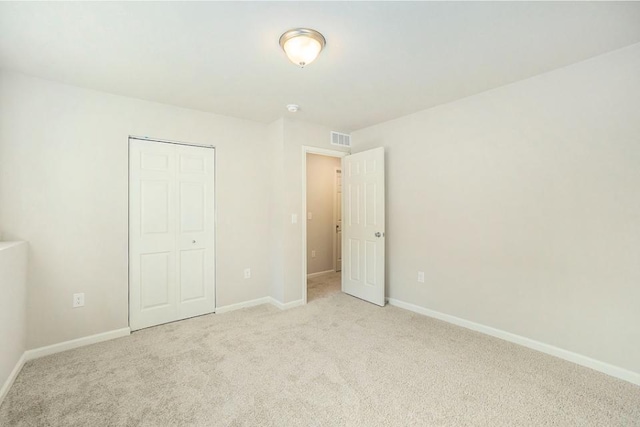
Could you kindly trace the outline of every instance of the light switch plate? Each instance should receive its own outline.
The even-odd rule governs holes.
[[[297,222],[297,214],[292,214],[291,217],[291,222],[292,224],[296,224]]]

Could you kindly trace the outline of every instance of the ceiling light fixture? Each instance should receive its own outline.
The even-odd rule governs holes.
[[[314,61],[322,50],[326,44],[326,40],[322,34],[312,29],[304,28],[297,28],[288,31],[280,36],[279,43],[289,59],[295,64],[302,68]]]
[[[299,109],[300,108],[299,105],[295,104],[288,104],[286,107],[288,111],[292,113],[296,113]]]

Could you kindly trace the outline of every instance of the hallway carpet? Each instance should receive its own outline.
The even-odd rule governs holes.
[[[307,303],[311,302],[319,298],[323,298],[341,291],[341,272],[332,272],[312,277],[307,279]]]
[[[305,306],[285,311],[265,305],[219,315],[209,315],[139,331],[130,336],[38,359],[27,363],[0,409],[0,426],[420,426],[640,426],[640,387],[513,344],[390,306],[382,308],[338,292],[322,294]]]

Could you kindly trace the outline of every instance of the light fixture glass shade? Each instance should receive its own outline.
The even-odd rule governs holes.
[[[308,65],[315,60],[320,52],[324,47],[326,43],[325,38],[317,31],[309,29],[300,28],[288,31],[280,37],[280,44],[289,59],[295,64],[301,67]]]

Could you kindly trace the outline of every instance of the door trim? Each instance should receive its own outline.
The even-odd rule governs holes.
[[[146,137],[147,136],[137,136],[129,135],[129,139],[143,140],[144,141],[164,143],[179,145],[183,145],[190,146],[206,148],[216,148],[212,145],[208,145],[193,143],[181,142],[177,141]]]
[[[216,201],[218,180],[217,173],[217,153],[215,145],[210,144],[190,143],[144,136],[129,135],[127,139],[127,236],[127,319],[128,329],[131,330],[131,301],[130,262],[130,202],[131,172],[130,168],[131,148],[131,140],[138,140],[161,143],[207,148],[214,150],[213,163],[214,170],[213,177],[214,181],[213,186],[213,234],[214,238],[212,243],[213,261],[213,306],[210,314],[216,313],[217,304],[218,300],[217,295],[217,276],[218,272],[217,257],[217,199]]]
[[[338,213],[337,204],[337,191],[338,187],[336,177],[339,170],[342,179],[342,168],[334,167],[334,171],[333,178],[334,176],[333,185],[333,223],[336,227]],[[333,268],[334,272],[337,272],[337,252],[338,248],[337,237],[337,232],[334,232],[333,239]],[[342,230],[339,231],[342,233]]]
[[[307,154],[317,154],[341,159],[341,171],[342,169],[342,158],[343,158],[351,153],[340,151],[309,146],[302,146],[302,210],[301,208],[302,215],[300,216],[302,225],[302,246],[301,250],[302,256],[302,275],[301,279],[302,293],[302,300],[303,304],[307,304],[307,218],[307,169],[306,165],[307,159]]]

